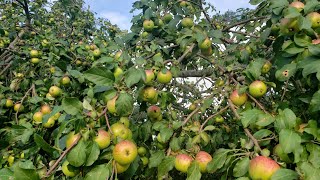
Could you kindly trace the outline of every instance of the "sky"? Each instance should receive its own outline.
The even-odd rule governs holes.
[[[110,20],[112,24],[116,24],[122,29],[130,29],[132,16],[133,16],[130,12],[132,5],[136,0],[85,0],[86,3],[90,8],[93,12],[97,13],[97,17],[99,17],[106,18]],[[208,0],[206,1],[214,5],[218,11],[225,12],[228,10],[235,10],[239,8],[252,8],[254,7],[249,4],[249,0]]]

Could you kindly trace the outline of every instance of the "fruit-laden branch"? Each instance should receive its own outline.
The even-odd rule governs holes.
[[[225,32],[232,28],[237,26],[243,24],[253,21],[259,20],[261,19],[265,19],[269,17],[267,16],[260,16],[262,17],[258,17],[249,19],[235,23],[228,26],[223,29],[222,31]]]
[[[253,142],[258,149],[260,153],[261,152],[261,148],[257,140],[250,132],[247,128],[244,128],[244,130],[246,134]],[[239,121],[240,119],[240,117],[236,110],[234,105],[230,99],[228,99],[228,102],[229,106],[234,114]]]
[[[186,77],[204,77],[204,76],[206,77],[211,76],[214,71],[214,69],[210,68],[211,69],[197,70],[193,70],[181,71],[178,76],[179,77],[185,78]]]
[[[73,143],[72,142],[71,146],[64,151],[59,158],[53,165],[46,174],[46,177],[50,176],[50,175],[55,169],[61,161],[74,146],[78,143],[81,138],[81,136],[77,136],[77,137]]]
[[[199,130],[199,133],[201,133],[204,127],[209,120],[218,115],[224,112],[225,111],[229,108],[229,105],[228,105],[222,109],[218,112],[217,112],[214,114],[208,117],[202,124]]]
[[[109,120],[107,114],[107,106],[104,111],[104,114],[107,126],[111,134],[112,136],[113,134],[113,133],[110,126]]]

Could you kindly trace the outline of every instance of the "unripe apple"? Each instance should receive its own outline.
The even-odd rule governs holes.
[[[196,109],[197,105],[195,103],[191,103],[193,104],[190,104],[189,108],[187,108],[191,111],[194,111]]]
[[[110,100],[107,101],[107,108],[109,112],[115,115],[116,113],[117,115],[116,106],[116,101],[118,97],[119,96],[116,96]]]
[[[59,87],[55,86],[51,86],[49,89],[49,94],[53,97],[57,97],[62,95],[62,91]]]
[[[147,166],[149,162],[149,159],[148,158],[144,156],[145,157],[141,157],[142,164],[143,166]]]
[[[305,6],[304,3],[303,3],[299,1],[295,1],[293,2],[288,6],[296,8],[299,12],[303,10],[304,6]]]
[[[199,151],[201,152],[198,152],[195,158],[195,160],[199,165],[201,173],[203,173],[207,172],[207,164],[212,160],[212,156],[208,153],[204,151]]]
[[[239,95],[238,90],[234,90],[230,96],[230,101],[231,99],[232,103],[238,106],[242,106],[246,102],[248,98],[246,93],[243,93]]]
[[[181,21],[181,23],[182,27],[187,28],[191,28],[194,24],[193,19],[186,17],[187,18],[183,18]]]
[[[208,38],[206,38],[203,42],[199,43],[199,47],[201,50],[205,50],[210,48],[212,44],[212,41]]]
[[[14,111],[17,112],[22,112],[24,110],[24,106],[22,104],[18,103],[14,105]]]
[[[277,162],[267,157],[262,156],[258,156],[250,160],[249,169],[249,174],[252,180],[270,180],[271,176],[281,167],[277,164]]]
[[[145,81],[145,85],[146,83],[147,85],[152,83],[155,78],[155,75],[153,71],[151,70],[145,70],[146,77],[144,83]]]
[[[122,51],[118,51],[114,56],[114,59],[117,61],[119,61],[122,54]]]
[[[188,4],[188,2],[183,0],[180,1],[180,6],[182,7],[186,7]]]
[[[130,121],[128,117],[120,117],[120,118],[119,122],[123,124],[128,128],[130,125]]]
[[[7,99],[5,105],[8,109],[9,108],[13,107],[14,104],[12,100],[11,99]]]
[[[37,58],[39,55],[39,51],[37,50],[31,50],[30,53],[31,58]]]
[[[94,141],[98,144],[100,149],[104,149],[108,147],[110,145],[111,139],[111,138],[108,132],[102,129],[99,129],[98,132],[97,136],[94,139]]]
[[[269,72],[272,67],[272,65],[270,61],[268,61],[262,66],[261,73],[265,74]]]
[[[68,150],[69,146],[70,148],[72,144],[79,138],[80,138],[81,135],[78,133],[76,135],[74,131],[73,131],[69,133],[66,138],[65,145]]]
[[[51,117],[50,117],[47,122],[43,124],[43,127],[48,128],[52,128],[53,127],[55,123],[55,119]]]
[[[201,54],[205,56],[211,56],[213,54],[213,50],[211,46],[210,48],[201,50]]]
[[[114,77],[117,78],[121,75],[123,74],[123,70],[119,67],[116,67],[114,71]]]
[[[120,137],[122,139],[128,139],[129,133],[129,131],[127,130],[129,130],[124,124],[120,123],[116,123],[112,125],[111,124],[111,129],[113,138],[117,139],[115,138]]]
[[[307,17],[312,23],[312,28],[319,28],[320,26],[320,14],[317,12],[312,12],[308,14]]]
[[[158,72],[157,76],[157,80],[159,83],[166,84],[170,82],[172,78],[172,73],[168,70],[164,69],[162,70],[159,72]]]
[[[38,64],[40,61],[40,59],[38,58],[31,58],[30,62],[33,64]]]
[[[265,157],[269,157],[270,155],[270,150],[266,148],[265,148],[261,150],[261,155]]]
[[[100,49],[98,48],[93,51],[93,56],[97,58],[98,57],[100,57],[101,53]]]
[[[51,107],[49,105],[45,104],[46,105],[42,105],[40,109],[41,113],[44,115],[51,113]]]
[[[13,164],[15,159],[16,158],[12,155],[9,155],[8,159],[7,160],[10,168]]]
[[[92,44],[88,47],[90,47],[90,50],[94,51],[97,47],[95,44]]]
[[[249,92],[251,96],[252,94],[252,96],[257,98],[261,97],[266,94],[267,90],[267,87],[265,83],[261,81],[257,80],[253,82],[249,85]]]
[[[175,168],[179,171],[185,173],[187,173],[188,169],[191,164],[193,160],[193,158],[186,154],[180,154],[176,156],[175,161]]]
[[[49,44],[48,40],[44,39],[45,40],[42,40],[41,44],[43,47],[47,47]]]
[[[143,25],[144,30],[147,32],[151,32],[154,28],[154,22],[151,20],[144,20]]]
[[[38,112],[34,113],[33,117],[33,121],[36,123],[42,123],[43,113],[41,112]]]
[[[163,17],[163,19],[165,23],[169,23],[173,18],[173,17],[170,13],[166,13]]]
[[[134,161],[138,154],[137,150],[137,146],[132,142],[128,140],[124,140],[116,144],[113,150],[113,157],[115,161],[122,165],[130,164],[130,163]]]
[[[71,81],[69,77],[68,76],[64,76],[61,80],[61,84],[67,86],[65,85],[69,85]]]
[[[70,167],[72,165],[69,165],[69,163],[66,159],[62,165],[62,172],[63,172],[65,176],[69,177],[73,177],[75,176],[80,172],[77,170],[73,170],[76,168],[74,167],[73,167],[69,169],[68,166]]]
[[[157,90],[153,87],[145,87],[142,91],[142,98],[143,100],[148,102],[153,100],[157,95]]]
[[[294,33],[299,31],[299,27],[298,20],[294,18],[284,18],[280,20],[280,32],[285,35],[289,35],[294,34]]]
[[[144,147],[142,146],[138,148],[138,152],[139,156],[143,157],[144,156],[146,155],[147,151],[148,150]]]
[[[218,116],[215,116],[215,122],[219,123],[223,123],[224,122],[224,118],[220,115],[216,115]]]
[[[122,165],[118,163],[115,161],[114,164],[116,166],[116,170],[117,174],[120,174],[126,171],[130,166],[130,164]]]
[[[158,106],[154,105],[152,106],[151,106],[147,109],[147,113],[148,117],[150,117],[152,119],[157,119],[161,114],[161,110]]]

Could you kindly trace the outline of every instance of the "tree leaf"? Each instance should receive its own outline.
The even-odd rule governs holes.
[[[97,85],[111,86],[114,81],[114,76],[112,72],[108,69],[104,67],[93,67],[84,73],[84,77],[88,80],[96,84]]]
[[[187,180],[200,180],[201,178],[201,174],[199,164],[195,161],[193,161],[188,169],[187,176]]]
[[[131,95],[125,92],[121,92],[119,95],[117,100],[116,101],[116,110],[118,115],[121,116],[128,116],[132,113],[133,109],[133,99]]]
[[[315,112],[320,111],[320,90],[316,92],[313,96],[311,100],[309,108],[311,112]]]
[[[131,68],[126,72],[125,77],[125,82],[128,88],[129,86],[129,88],[133,85],[137,83],[142,79],[144,71],[143,73],[141,70],[133,68]]]
[[[306,77],[311,74],[316,73],[316,76],[319,81],[320,79],[320,60],[316,59],[309,58],[311,59],[307,59],[303,61],[302,61],[298,64],[298,68],[302,68],[303,69],[302,73],[303,77]]]
[[[177,137],[173,137],[171,141],[170,142],[170,147],[173,151],[177,151],[180,150],[180,142],[178,138]]]
[[[87,146],[83,139],[81,139],[75,147],[68,153],[67,158],[67,159],[72,166],[79,167],[86,163],[87,158],[86,149]]]
[[[90,166],[98,159],[100,152],[100,151],[99,147],[97,143],[92,141],[93,142],[90,142],[86,149],[87,151],[86,150],[87,155],[86,166]]]
[[[256,123],[257,120],[259,115],[263,115],[264,114],[261,110],[255,109],[252,109],[245,111],[240,114],[241,116],[241,121],[243,125],[244,129],[245,128],[252,124]]]
[[[226,149],[220,148],[222,149],[218,149],[213,155],[214,158],[208,163],[207,168],[208,172],[212,173],[213,172],[214,172],[219,169],[222,168],[227,158],[228,153],[231,151]]]
[[[158,168],[158,179],[159,179],[165,175],[174,168],[175,161],[175,157],[169,156],[167,157],[165,157],[159,165]]]
[[[293,152],[297,149],[298,149],[301,143],[301,138],[297,133],[292,130],[288,129],[284,129],[280,131],[279,136],[279,141],[281,146],[285,153],[289,153]]]
[[[287,108],[282,111],[283,110],[279,110],[279,113],[277,117],[276,116],[275,126],[278,131],[282,130],[283,129],[293,129],[296,125],[296,116],[292,110]]]
[[[294,171],[289,169],[280,169],[278,170],[272,175],[271,180],[297,180],[299,178],[298,174]]]
[[[248,158],[250,157],[245,157],[243,158],[236,163],[233,170],[233,176],[235,177],[239,177],[243,176],[248,172],[250,159]]]
[[[156,167],[161,163],[165,156],[164,152],[162,151],[156,151],[158,152],[153,152],[151,153],[151,157],[149,159],[149,168]]]
[[[109,178],[110,174],[110,167],[108,168],[109,167],[105,164],[101,164],[103,165],[98,165],[96,166],[90,171],[86,174],[85,179],[86,180],[105,180]],[[112,169],[112,166],[111,167]]]
[[[291,78],[295,74],[297,69],[297,65],[293,63],[294,64],[288,64],[284,65],[281,69],[277,70],[275,75],[278,80],[284,82],[282,81],[286,81]]]
[[[34,134],[34,140],[38,146],[48,153],[50,154],[48,155],[55,157],[53,158],[57,158],[59,155],[59,154],[56,149],[55,149],[48,144],[40,135],[36,134]]]
[[[77,115],[82,109],[82,104],[79,100],[78,98],[73,97],[71,98],[64,98],[62,101],[62,107],[65,112],[71,115]]]
[[[253,77],[254,79],[258,79],[261,74],[261,70],[263,65],[265,64],[266,60],[259,58],[258,59],[254,59],[256,60],[250,62],[250,63],[244,72],[247,76],[248,77]]]
[[[320,169],[318,169],[312,166],[310,163],[306,162],[302,162],[301,164],[298,164],[299,168],[301,169],[303,174],[304,174],[304,180],[317,180],[319,179]]]
[[[4,169],[0,169],[0,179],[3,180],[11,180],[15,177],[13,177],[14,174],[10,169],[6,168],[2,168]]]
[[[38,180],[40,179],[38,174],[35,169],[23,169],[19,166],[15,166],[13,171],[14,173],[14,179],[17,180]]]
[[[173,129],[167,127],[160,130],[160,132],[161,140],[164,142],[166,142],[170,139],[174,132],[173,133]]]
[[[309,161],[314,167],[319,169],[320,167],[320,146],[313,144],[310,143],[306,145],[307,149],[310,153],[309,157],[308,158]]]

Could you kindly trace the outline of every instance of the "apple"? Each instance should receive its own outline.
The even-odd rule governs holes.
[[[319,44],[320,44],[320,39],[314,39],[313,41],[312,39],[312,44],[316,45]]]
[[[130,121],[128,117],[120,117],[120,118],[119,122],[123,124],[128,128],[130,125]]]
[[[319,28],[320,26],[320,13],[316,12],[312,12],[308,14],[307,17],[312,23],[312,28]]]
[[[100,149],[104,149],[108,147],[110,145],[111,139],[111,138],[108,132],[102,129],[99,129],[98,132],[97,136],[94,139],[94,141],[98,144]]]
[[[44,115],[51,113],[51,107],[49,105],[45,104],[46,105],[42,105],[40,109],[41,113]]]
[[[142,146],[138,148],[138,152],[139,156],[143,157],[144,156],[146,155],[147,151],[148,150],[144,147]]]
[[[123,70],[119,67],[116,67],[114,71],[114,77],[117,78],[121,75],[123,74]]]
[[[271,62],[269,61],[268,61],[262,66],[261,73],[265,74],[269,72],[271,70],[272,66]]]
[[[195,160],[199,165],[201,173],[203,173],[207,172],[207,164],[212,160],[212,156],[208,153],[204,151],[199,151],[201,152],[198,152],[195,158]]]
[[[145,38],[150,34],[148,32],[144,32],[140,35],[144,38]]]
[[[285,35],[290,35],[298,31],[299,31],[299,29],[298,20],[294,18],[284,18],[280,20],[280,32]]]
[[[182,19],[181,22],[182,27],[187,28],[191,28],[194,24],[193,19],[186,17]]]
[[[159,83],[166,84],[170,82],[172,78],[172,73],[168,70],[164,69],[160,71],[159,71],[157,75],[157,80]]]
[[[232,103],[238,106],[242,106],[246,102],[248,98],[246,93],[243,93],[239,95],[238,90],[234,90],[230,96],[230,101],[231,99]]]
[[[115,161],[114,164],[115,165],[117,174],[120,174],[126,171],[130,166],[130,164],[122,165],[118,163]]]
[[[56,71],[55,67],[50,67],[50,71],[52,74],[55,73],[55,69]]]
[[[200,45],[198,45],[201,50],[206,50],[210,48],[212,44],[212,41],[208,38],[207,38],[202,42],[198,44]]]
[[[145,87],[142,91],[142,96],[143,100],[148,102],[154,99],[157,95],[157,90],[153,87]]]
[[[51,86],[49,89],[49,93],[53,98],[54,96],[54,98],[62,95],[62,91],[59,87],[55,86]]]
[[[33,58],[31,58],[30,62],[33,64],[38,64],[40,61],[40,59],[35,57]]]
[[[173,17],[170,13],[166,13],[163,17],[163,19],[165,23],[169,23],[173,18]]]
[[[81,136],[78,132],[76,135],[74,131],[73,131],[69,133],[66,138],[65,145],[68,150],[69,146],[70,148],[71,146],[77,139],[81,137]]]
[[[22,104],[18,103],[14,105],[14,111],[17,112],[22,112],[24,110],[24,106]]]
[[[197,105],[194,103],[192,103],[189,107],[189,108],[190,111],[194,111],[196,109]]]
[[[68,76],[64,76],[61,80],[61,84],[67,86],[65,85],[69,85],[71,81],[69,77]]]
[[[12,100],[11,99],[7,99],[5,105],[8,109],[9,108],[13,107],[14,104]]]
[[[286,154],[280,144],[278,144],[274,147],[273,151],[273,155],[274,154],[279,157],[281,161],[288,163],[292,163],[292,161],[288,155],[287,152]]]
[[[187,173],[187,171],[193,160],[193,158],[186,154],[180,154],[176,156],[175,161],[175,168],[179,171],[185,173]]]
[[[261,81],[257,80],[253,82],[249,85],[249,92],[251,96],[252,94],[252,96],[257,98],[261,97],[265,94],[266,94],[267,91],[267,87],[265,83]]]
[[[146,77],[144,81],[146,85],[147,84],[148,86],[148,84],[152,83],[155,78],[155,75],[153,71],[151,70],[145,70]]]
[[[147,32],[151,32],[154,28],[154,22],[151,20],[144,20],[143,25],[144,30]]]
[[[76,176],[79,172],[80,171],[76,170],[76,168],[70,165],[69,164],[69,163],[66,159],[62,165],[62,171],[64,175],[68,177],[72,177]]]
[[[124,140],[124,139],[128,139],[129,133],[131,133],[127,130],[129,130],[124,124],[120,123],[113,123],[115,124],[111,125],[111,129],[113,138],[115,138],[119,137]]]
[[[15,159],[16,158],[12,155],[9,155],[8,159],[7,160],[10,168],[13,164]]]
[[[36,123],[42,123],[43,115],[43,113],[39,111],[39,112],[34,113],[33,117],[33,121]]]
[[[100,57],[101,53],[100,49],[98,48],[93,51],[93,56],[97,58],[98,57]]]
[[[180,2],[180,6],[182,7],[186,7],[188,4],[188,2],[183,0],[181,1]]]
[[[94,51],[97,47],[95,44],[92,44],[88,47],[90,47],[90,50]]]
[[[219,123],[223,123],[224,122],[224,118],[220,115],[216,115],[218,116],[215,116],[215,122]]]
[[[115,161],[122,165],[130,164],[130,163],[134,161],[138,154],[137,150],[137,146],[131,141],[127,140],[124,140],[116,144],[113,150],[113,157]]]
[[[293,2],[288,6],[290,7],[294,7],[295,8],[300,12],[303,10],[305,5],[303,5],[305,4],[299,1],[295,1]]]
[[[58,120],[61,115],[61,113],[59,112],[57,113],[51,117],[55,120]]]
[[[116,101],[118,97],[119,96],[116,96],[110,100],[107,101],[107,108],[110,113],[115,115],[116,113],[117,115],[116,106]]]
[[[50,117],[47,122],[43,124],[43,127],[48,128],[52,128],[53,127],[55,123],[55,119],[51,117]]]
[[[118,51],[114,56],[114,59],[117,61],[119,61],[122,54],[122,51]]]
[[[41,41],[41,44],[43,47],[47,47],[49,44],[48,40],[45,39]]]
[[[213,50],[211,46],[210,48],[201,50],[201,54],[205,56],[211,56],[213,54]]]
[[[270,155],[270,150],[266,148],[265,148],[261,150],[261,155],[265,157],[269,157]]]
[[[161,114],[161,110],[158,106],[154,105],[150,106],[147,110],[147,113],[148,117],[152,118],[153,119],[157,119]]]
[[[143,166],[147,166],[149,162],[149,159],[148,158],[144,156],[145,157],[141,157],[142,164]]]
[[[38,50],[31,50],[30,53],[31,58],[37,58],[39,55],[40,54]]]
[[[270,180],[271,176],[281,167],[277,164],[277,162],[267,157],[262,156],[258,156],[250,160],[249,167],[249,176],[250,176],[252,180]]]

